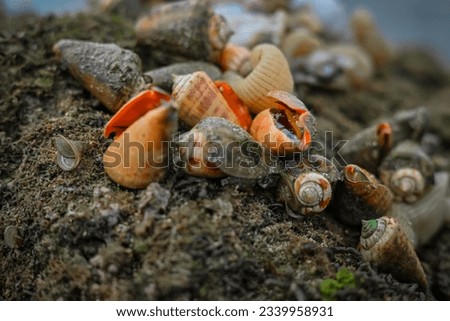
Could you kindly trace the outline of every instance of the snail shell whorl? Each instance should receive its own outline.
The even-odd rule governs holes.
[[[394,193],[408,202],[413,202],[417,200],[417,195],[421,195],[424,191],[426,185],[425,180],[423,176],[419,170],[411,168],[401,168],[393,173],[389,182],[389,186]]]
[[[262,44],[255,47],[251,52],[251,62],[253,69],[247,77],[243,78],[237,75],[225,74],[234,90],[249,108],[252,113],[257,113],[273,106],[272,100],[267,97],[267,93],[274,90],[279,90],[289,92],[293,91],[294,84],[289,65],[284,55],[276,46],[268,44]]]
[[[435,182],[431,189],[416,202],[412,204],[402,203],[394,203],[392,209],[392,216],[396,218],[403,219],[402,228],[404,224],[410,224],[414,233],[418,245],[422,245],[431,239],[442,226],[448,211],[448,208],[445,201],[449,182],[449,174],[445,172],[439,172],[434,175]]]
[[[395,219],[384,216],[375,220],[362,221],[362,232],[360,242],[360,250],[363,258],[367,261],[377,265],[383,270],[392,274],[395,278],[409,282],[417,282],[423,289],[427,289],[427,279],[419,260],[414,250],[413,246]]]
[[[174,82],[172,96],[179,106],[179,116],[181,120],[190,126],[196,125],[200,120],[210,116],[215,116],[224,118],[236,124],[240,123],[237,117],[228,105],[221,93],[212,80],[208,77],[206,73],[199,71],[188,75],[176,76]]]
[[[296,193],[296,197],[301,204],[301,208],[300,212],[303,214],[313,214],[322,212],[328,205],[331,199],[332,190],[330,182],[321,174],[313,172],[301,174],[294,182],[294,190]]]

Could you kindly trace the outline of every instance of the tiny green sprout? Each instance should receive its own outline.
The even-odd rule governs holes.
[[[335,279],[328,278],[323,280],[320,285],[320,290],[321,294],[325,300],[333,300],[335,297],[337,292],[347,287],[355,287],[355,278],[352,272],[345,268],[341,268],[337,273]]]

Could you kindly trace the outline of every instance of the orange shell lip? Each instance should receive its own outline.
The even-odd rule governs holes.
[[[379,145],[380,145],[382,149],[387,150],[391,148],[392,144],[393,137],[392,136],[392,129],[389,123],[383,122],[378,125],[377,130],[377,134]]]
[[[132,124],[138,119],[149,111],[161,105],[161,101],[170,101],[170,96],[155,90],[144,90],[132,98],[120,108],[114,116],[110,120],[105,127],[103,135],[108,138],[112,133],[116,133],[116,137],[118,137]]]
[[[241,99],[237,95],[228,83],[224,81],[218,80],[214,82],[216,86],[219,90],[230,108],[237,118],[239,122],[240,126],[247,130],[249,129],[251,125],[252,119],[245,105]]]

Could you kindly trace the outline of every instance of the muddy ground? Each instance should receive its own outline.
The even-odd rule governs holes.
[[[450,224],[445,225],[432,241],[418,251],[430,283],[430,291],[422,292],[416,284],[402,283],[364,262],[356,249],[360,232],[337,221],[330,209],[320,216],[295,219],[288,216],[283,205],[275,202],[273,187],[265,188],[234,179],[210,180],[186,176],[180,169],[172,168],[161,184],[151,184],[147,190],[134,191],[121,188],[108,178],[102,167],[102,154],[111,140],[102,138],[102,130],[112,115],[57,63],[51,50],[54,43],[62,37],[113,43],[140,52],[146,68],[151,68],[153,60],[135,48],[132,24],[115,15],[93,16],[80,14],[70,17],[19,17],[0,21],[0,233],[10,224],[19,228],[24,240],[19,248],[11,248],[0,240],[0,299],[8,300],[320,300],[328,298],[320,290],[322,280],[335,277],[341,267],[348,268],[355,280],[331,295],[332,300],[450,300]],[[449,170],[448,158],[450,142],[449,76],[429,53],[414,49],[400,50],[392,63],[380,70],[369,88],[343,93],[299,88],[298,95],[317,116],[321,130],[334,130],[336,138],[347,138],[380,116],[390,117],[395,111],[426,105],[432,114],[432,132],[440,138],[435,159],[440,169]],[[78,169],[72,172],[64,172],[57,166],[53,138],[58,134],[87,142],[88,148]]]

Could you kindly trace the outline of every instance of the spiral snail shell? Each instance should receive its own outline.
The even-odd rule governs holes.
[[[376,265],[382,270],[392,274],[396,278],[401,281],[412,282],[418,283],[422,289],[427,289],[428,286],[427,279],[416,253],[411,243],[401,228],[397,221],[393,218],[384,216],[379,218],[366,221],[362,220],[362,230],[359,247],[363,258],[367,261]]]
[[[182,166],[187,173],[192,175],[206,177],[220,177],[226,175],[243,178],[255,179],[264,177],[270,174],[279,172],[280,169],[277,160],[273,157],[268,149],[261,144],[255,141],[245,130],[226,119],[217,117],[204,118],[188,132],[181,135],[176,142],[179,160],[183,161]]]
[[[253,70],[244,78],[235,73],[225,72],[224,76],[238,96],[242,99],[252,113],[258,113],[273,106],[273,101],[267,97],[267,93],[276,90],[291,93],[294,85],[289,65],[283,53],[278,48],[273,45],[267,44],[261,44],[252,49],[250,59]]]
[[[393,196],[389,189],[378,181],[372,174],[356,165],[346,165],[342,172],[343,181],[336,187],[335,208],[338,216],[340,220],[349,225],[357,226],[361,224],[361,220],[365,220],[380,217],[386,214],[389,210],[393,201]]]
[[[173,87],[172,95],[174,100],[179,106],[179,116],[181,120],[191,127],[198,123],[202,119],[212,116],[222,117],[231,121],[241,126],[245,129],[249,128],[251,122],[251,118],[246,108],[242,102],[226,83],[220,82],[217,86],[202,70],[188,75],[176,76]],[[223,95],[226,94],[227,98]]]
[[[213,62],[217,61],[228,40],[232,33],[223,17],[214,13],[209,2],[205,1],[181,1],[176,3],[163,5],[153,10],[147,15],[141,18],[137,23],[135,29],[138,43],[148,46],[154,50],[163,50],[165,54],[171,54],[195,60],[205,60]]]
[[[432,160],[427,156],[418,143],[411,141],[404,141],[395,147],[385,158],[379,168],[379,174],[382,182],[392,190],[396,201],[401,201],[409,203],[416,202],[423,194],[428,186],[433,183],[434,166]]]
[[[282,172],[277,190],[278,199],[286,204],[292,211],[287,208],[288,213],[295,218],[297,214],[306,215],[311,215],[321,213],[330,203],[332,194],[332,190],[336,182],[340,176],[338,171],[334,165],[329,160],[322,156],[318,155],[310,155],[308,159],[301,162],[295,167],[289,168]]]
[[[413,231],[410,234],[413,245],[416,247],[426,243],[437,233],[444,223],[448,214],[448,206],[446,202],[446,195],[448,190],[449,180],[449,174],[446,172],[438,172],[434,174],[434,184],[431,185],[428,190],[419,200],[414,203],[410,204],[402,202],[394,202],[392,208],[390,216],[395,217],[401,224],[404,230],[410,229]]]
[[[144,86],[144,82],[141,76],[141,61],[139,57],[131,51],[123,49],[114,44],[103,44],[84,41],[72,40],[61,40],[53,46],[53,50],[58,60],[67,65],[73,77],[80,81],[87,90],[93,95],[106,107],[111,111],[116,112],[127,101]]]

